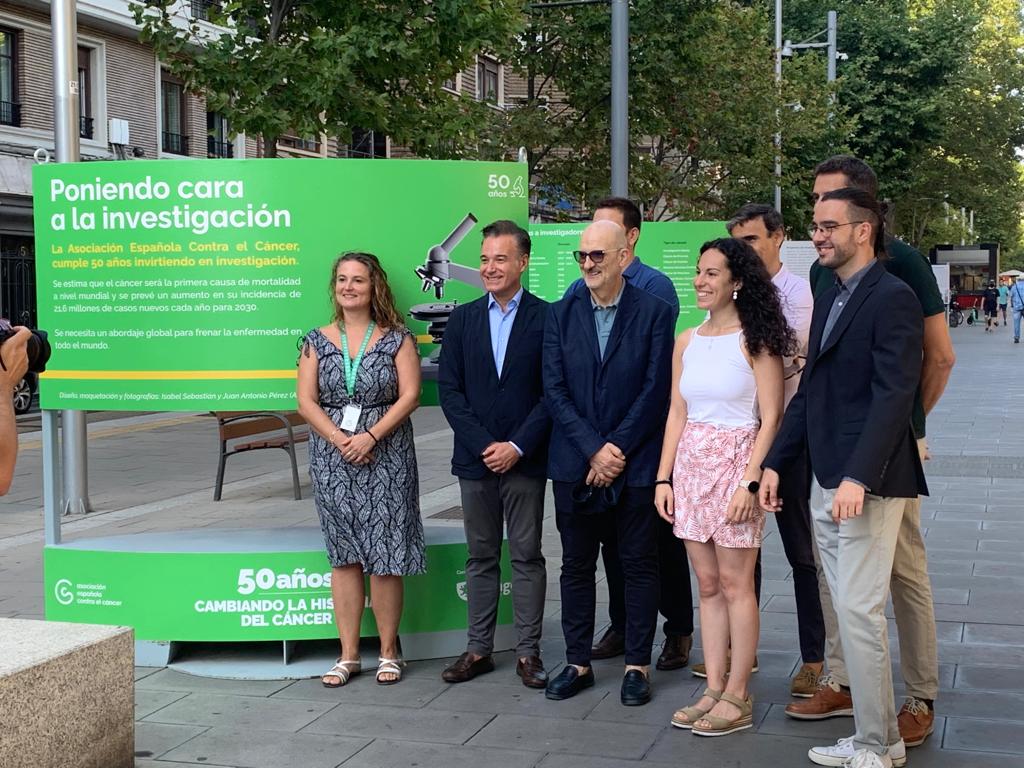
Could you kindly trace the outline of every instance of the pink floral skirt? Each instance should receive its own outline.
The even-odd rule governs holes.
[[[766,514],[759,509],[754,519],[744,523],[732,524],[725,521],[728,505],[747,467],[758,430],[757,426],[736,428],[704,423],[687,423],[680,440],[673,471],[674,511],[674,535],[678,538],[700,542],[712,541],[718,546],[730,548],[758,548],[761,544]]]

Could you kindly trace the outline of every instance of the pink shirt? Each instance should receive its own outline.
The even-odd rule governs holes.
[[[787,406],[798,388],[801,372],[806,358],[813,305],[813,295],[808,281],[788,271],[784,264],[772,280],[779,293],[785,318],[794,331],[797,339],[797,356],[784,358],[784,405]]]

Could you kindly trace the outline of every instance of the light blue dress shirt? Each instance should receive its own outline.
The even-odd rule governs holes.
[[[512,328],[523,293],[523,288],[521,288],[509,302],[504,313],[499,304],[491,294],[489,294],[488,311],[492,351],[496,370],[500,378]]]
[[[610,305],[603,307],[597,304],[591,294],[591,301],[594,312],[595,323],[599,346],[602,361],[617,313],[617,309],[621,299],[625,284],[623,279],[616,297]]]

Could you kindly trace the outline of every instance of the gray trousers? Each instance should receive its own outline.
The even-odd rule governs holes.
[[[890,585],[893,608],[900,649],[900,666],[906,687],[906,695],[934,701],[938,696],[939,688],[936,628],[931,583],[927,567],[927,556],[921,528],[921,499],[917,497],[906,500],[897,542]],[[826,631],[826,657],[828,669],[838,684],[848,686],[849,682],[836,616],[823,574],[819,570],[819,589]],[[812,493],[812,507],[821,503],[819,494]],[[925,442],[917,440],[923,462]]]
[[[855,722],[854,747],[881,754],[900,739],[895,706],[885,610],[889,593],[890,579],[906,499],[881,497],[865,494],[863,514],[837,524],[832,520],[831,509],[836,489],[822,489],[823,505],[812,505],[812,522],[822,567],[830,590],[846,664],[853,703]]]
[[[459,479],[468,554],[466,569],[468,613],[468,652],[486,656],[492,654],[499,598],[502,592],[500,565],[503,530],[506,526],[512,573],[512,591],[515,626],[518,634],[517,657],[539,656],[547,578],[545,562],[541,549],[542,525],[546,479],[524,476],[514,468],[503,475],[490,474],[481,480]]]

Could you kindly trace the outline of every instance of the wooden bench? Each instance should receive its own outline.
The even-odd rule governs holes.
[[[295,444],[309,441],[309,429],[303,417],[296,412],[239,411],[212,412],[218,421],[220,452],[214,496],[214,501],[221,500],[226,460],[231,455],[248,451],[269,448],[278,448],[286,450],[290,456],[295,500],[301,500],[301,494],[295,449]],[[242,438],[254,438],[259,438],[242,442]]]

